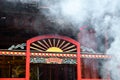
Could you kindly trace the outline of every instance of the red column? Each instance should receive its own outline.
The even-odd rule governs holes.
[[[81,57],[80,50],[80,45],[78,43],[77,48],[77,80],[81,80],[81,59],[80,61]]]
[[[26,80],[29,80],[30,76],[30,45],[28,40],[27,42],[27,46],[26,59]]]

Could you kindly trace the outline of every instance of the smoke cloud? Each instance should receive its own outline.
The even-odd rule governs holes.
[[[108,38],[113,38],[114,40],[111,44],[111,45],[108,50],[107,50],[105,54],[111,55],[113,57],[110,60],[104,63],[104,66],[107,67],[110,72],[112,79],[113,80],[119,80],[120,78],[119,73],[120,75],[120,69],[119,71],[120,64],[119,59],[120,61],[120,35],[119,37],[120,31],[120,13],[119,15],[120,9],[120,4],[119,6],[120,0],[85,0],[33,0],[39,3],[39,6],[41,6],[41,5],[46,7],[46,5],[49,9],[48,11],[44,10],[42,12],[47,18],[47,19],[60,25],[62,26],[60,27],[64,27],[64,24],[70,24],[74,25],[72,29],[76,28],[80,28],[80,26],[87,25],[91,25],[95,30],[97,35],[95,36],[107,34]],[[34,1],[32,0],[19,0],[24,3],[27,2]],[[13,0],[9,0],[7,1],[11,1]]]
[[[74,26],[79,27],[83,25],[87,22],[89,22],[90,23],[86,25],[92,25],[92,26],[95,30],[97,34],[98,35],[102,35],[107,34],[108,38],[113,38],[114,40],[111,44],[110,48],[107,50],[105,54],[111,55],[113,57],[110,60],[104,63],[104,67],[107,67],[110,72],[110,77],[111,75],[112,80],[116,80],[120,79],[119,73],[120,74],[119,68],[120,64],[119,59],[120,61],[120,35],[119,37],[120,31],[120,14],[119,16],[120,7],[119,2],[120,4],[120,0],[114,0],[116,1],[110,0],[68,0],[60,1],[55,3],[55,1],[48,0],[48,1],[42,3],[45,4],[49,4],[50,9],[49,10],[49,15],[48,13],[44,13],[47,17],[52,18],[50,17],[57,19],[62,19],[64,23],[66,21],[70,23],[74,24]],[[54,1],[54,6],[53,4],[51,5],[48,3],[53,3]],[[55,21],[58,22],[59,22],[59,20]],[[104,74],[103,72],[102,74]]]

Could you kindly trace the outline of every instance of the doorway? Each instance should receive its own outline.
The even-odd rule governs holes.
[[[31,64],[31,80],[77,80],[76,77],[77,79],[77,75],[76,70],[77,72],[76,68],[76,64]]]

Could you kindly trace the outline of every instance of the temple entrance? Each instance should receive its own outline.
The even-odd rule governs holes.
[[[81,80],[81,66],[80,55],[81,57],[80,50],[80,44],[76,41],[68,37],[55,35],[46,35],[42,36],[39,36],[32,38],[28,40],[27,40],[26,57],[26,80],[30,80],[28,79],[35,80],[69,80]],[[38,56],[38,58],[30,58],[33,56]],[[31,63],[37,65],[33,67]],[[72,58],[75,58],[76,60],[75,62]],[[71,63],[74,64],[76,65],[71,65]],[[34,52],[36,53],[33,53]],[[53,63],[55,64],[52,64]]]
[[[76,71],[78,71],[76,69],[76,67],[77,69],[76,64],[31,64],[31,76],[30,80],[77,80],[76,77],[77,79],[77,75]]]

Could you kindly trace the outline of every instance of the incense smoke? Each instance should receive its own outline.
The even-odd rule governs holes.
[[[86,0],[34,0],[41,4],[38,5],[40,6],[48,6],[49,10],[48,11],[44,10],[42,12],[47,18],[49,20],[56,23],[62,27],[64,28],[64,26],[67,22],[68,25],[69,23],[73,25],[74,28],[71,29],[73,29],[77,28],[77,29],[84,25],[92,26],[92,28],[94,28],[96,32],[96,36],[107,34],[108,38],[113,38],[114,40],[109,47],[105,54],[111,55],[112,56],[111,60],[110,60],[105,63],[104,64],[105,67],[107,67],[111,74],[112,80],[117,80],[120,78],[119,76],[120,72],[119,68],[120,52],[120,35],[119,37],[120,31],[120,13],[119,15],[120,9],[120,4],[119,6],[120,0]],[[33,0],[21,0],[19,1],[24,2],[22,3],[28,2]],[[56,27],[59,29],[62,29],[58,27]],[[9,0],[7,1],[11,1],[13,0]]]
[[[90,23],[86,25],[92,25],[92,26],[96,31],[97,35],[96,36],[100,35],[104,35],[107,34],[108,38],[113,38],[114,40],[111,44],[111,45],[108,50],[107,50],[105,54],[108,54],[112,56],[112,58],[108,61],[104,63],[104,66],[107,67],[110,72],[110,77],[111,75],[112,80],[118,80],[120,78],[119,75],[120,73],[119,68],[120,62],[119,64],[120,56],[120,35],[119,37],[120,31],[120,14],[119,16],[120,8],[120,4],[119,6],[120,0],[114,0],[116,1],[110,0],[77,0],[66,0],[62,1],[62,0],[58,2],[56,0],[56,4],[54,1],[49,0],[43,3],[44,4],[49,4],[50,10],[48,15],[48,13],[44,13],[47,17],[52,18],[50,17],[57,19],[61,19],[62,17],[63,22],[66,21],[70,23],[74,24],[74,26],[79,27],[83,25],[87,22],[89,22]],[[51,5],[48,3],[53,3],[53,2],[55,3]],[[103,72],[102,74],[104,74]]]

